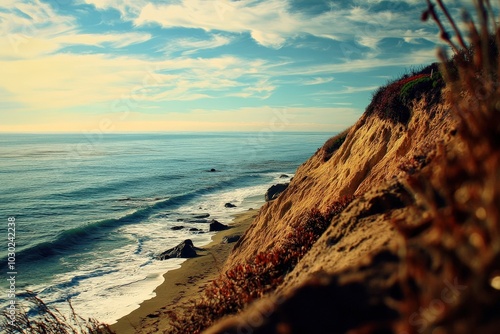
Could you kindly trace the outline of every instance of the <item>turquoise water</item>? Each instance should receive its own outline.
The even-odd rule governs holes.
[[[293,174],[297,167],[315,152],[331,134],[319,133],[281,133],[264,135],[257,133],[198,133],[194,134],[157,134],[95,135],[72,134],[58,135],[38,135],[0,134],[0,212],[7,227],[7,217],[16,217],[16,262],[18,275],[16,283],[19,299],[26,289],[33,290],[46,301],[64,309],[64,300],[71,298],[76,311],[109,323],[132,311],[140,302],[153,296],[151,291],[162,282],[162,273],[178,267],[183,260],[154,261],[151,256],[174,246],[186,238],[192,239],[197,246],[208,244],[211,233],[190,232],[188,228],[198,228],[203,232],[208,231],[208,222],[189,222],[187,218],[200,213],[210,214],[210,218],[229,223],[233,214],[261,204],[265,190],[274,183],[281,182],[280,174]],[[234,210],[223,207],[228,201],[238,206]],[[175,232],[170,228],[184,224],[184,229]],[[7,248],[0,261],[7,264]]]

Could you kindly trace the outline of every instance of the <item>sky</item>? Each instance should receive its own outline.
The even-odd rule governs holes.
[[[1,0],[0,10],[0,132],[95,132],[106,133],[168,131],[340,131],[355,123],[365,110],[375,89],[415,67],[436,62],[436,45],[439,41],[437,27],[431,22],[421,22],[420,17],[426,5],[424,0],[383,1],[379,0],[325,1],[319,0],[92,0]]]

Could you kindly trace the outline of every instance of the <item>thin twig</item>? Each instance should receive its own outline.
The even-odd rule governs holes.
[[[437,0],[438,4],[446,17],[451,25],[458,39],[460,46],[465,49],[467,48],[466,44],[461,33],[456,24],[454,20],[449,13],[449,12],[446,7],[443,3],[442,0]]]

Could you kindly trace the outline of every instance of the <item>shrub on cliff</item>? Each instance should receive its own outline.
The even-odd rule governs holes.
[[[329,160],[333,155],[341,146],[345,141],[349,132],[350,128],[349,128],[329,139],[324,144],[321,149],[323,156],[323,161],[325,162]]]
[[[399,79],[379,88],[374,94],[372,101],[366,110],[365,114],[370,115],[374,115],[382,119],[387,119],[394,123],[407,124],[411,117],[411,110],[413,101],[424,98],[428,104],[433,104],[438,102],[441,98],[441,90],[444,86],[444,82],[440,73],[437,62],[424,68],[406,75]]]

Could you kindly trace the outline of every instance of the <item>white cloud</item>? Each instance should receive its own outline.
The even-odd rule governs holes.
[[[61,16],[55,13],[51,6],[38,0],[27,2],[17,2],[11,6],[2,3],[3,11],[0,11],[0,27],[2,31],[0,38],[0,58],[19,58],[34,57],[38,55],[52,52],[57,50],[58,46],[56,42],[52,41],[52,38],[70,31],[74,28],[74,18],[66,16]]]
[[[381,37],[362,36],[358,41],[359,43],[360,44],[368,48],[372,49],[376,49],[379,42],[380,42],[381,38]]]
[[[227,45],[231,43],[233,39],[231,37],[225,36],[218,34],[214,34],[207,39],[181,38],[170,42],[164,47],[159,49],[167,54],[179,51],[183,51],[182,54],[185,55],[190,55],[202,50],[212,49]]]
[[[249,1],[226,2],[195,0],[185,0],[175,3],[163,5],[147,4],[133,22],[138,26],[150,23],[155,23],[167,28],[178,27],[202,29],[208,31],[215,30],[237,33],[248,32],[256,42],[266,47],[277,48],[283,46],[286,38],[294,34],[295,26],[299,25],[298,15],[290,15],[287,1],[277,0],[271,0],[263,2]]]
[[[84,0],[85,3],[93,5],[98,9],[102,10],[109,9],[114,9],[120,12],[122,18],[131,18],[135,16],[148,1],[136,0]]]
[[[334,91],[328,92],[329,94],[334,95],[347,95],[355,93],[364,92],[370,92],[375,90],[380,87],[378,86],[363,86],[359,87],[347,86],[343,86],[344,89],[339,91]]]
[[[408,66],[413,66],[416,64],[428,64],[436,61],[437,60],[435,48],[429,48],[413,51],[413,52],[396,56],[381,58],[369,57],[361,59],[351,60],[329,64],[324,64],[301,67],[285,68],[287,69],[276,67],[268,70],[269,75],[276,76],[326,76],[338,73],[355,72],[364,72],[379,68],[399,66],[407,67]]]
[[[143,33],[132,33],[110,34],[86,34],[76,33],[58,36],[52,40],[60,47],[70,45],[79,45],[102,46],[109,43],[114,48],[122,48],[131,45],[147,41],[151,39],[151,35]]]
[[[316,85],[328,83],[334,80],[334,78],[332,77],[315,77],[315,78],[308,80],[307,80],[302,84],[307,85]]]
[[[264,32],[256,30],[252,30],[254,31],[251,31],[251,37],[258,43],[263,46],[271,48],[277,49],[281,48],[284,44],[286,40],[287,39],[283,37],[280,35],[281,34]]]
[[[149,102],[182,101],[229,96],[239,92],[245,97],[263,99],[269,97],[275,88],[265,78],[268,68],[267,64],[260,60],[251,60],[228,56],[207,59],[201,58],[182,58],[159,61],[149,61],[125,57],[111,57],[103,55],[90,55],[58,54],[14,61],[0,61],[0,88],[6,91],[10,100],[23,104],[27,108],[39,110],[87,106],[123,99],[131,102],[134,107],[140,104],[149,105]],[[168,74],[172,71],[180,72],[183,74]]]
[[[0,26],[3,32],[0,38],[0,59],[27,59],[54,53],[64,47],[74,45],[85,45],[102,46],[108,44],[113,48],[122,48],[132,44],[144,42],[151,39],[151,35],[145,33],[129,32],[117,34],[104,33],[98,34],[81,33],[78,25],[74,17],[59,15],[49,4],[36,0],[28,2],[17,2],[11,7],[3,7],[4,11],[0,11]]]
[[[153,23],[158,24],[165,28],[183,27],[187,28],[202,29],[206,31],[223,31],[231,33],[248,33],[259,44],[266,47],[278,49],[286,44],[287,40],[292,39],[298,36],[308,35],[340,41],[355,40],[366,47],[375,49],[383,38],[393,37],[398,38],[409,35],[416,35],[420,38],[435,40],[435,34],[419,29],[402,34],[405,30],[401,27],[421,25],[419,15],[412,17],[400,12],[400,5],[396,4],[386,11],[373,12],[365,2],[363,7],[359,6],[333,6],[332,10],[314,15],[307,14],[297,11],[293,11],[289,1],[281,0],[258,1],[252,0],[228,1],[180,0],[169,4],[158,4],[148,3],[144,5],[133,20],[136,25],[141,26]],[[113,2],[117,8],[122,8],[124,3],[117,0],[86,0],[91,2],[104,1],[109,7]],[[137,4],[133,11],[137,12]]]

